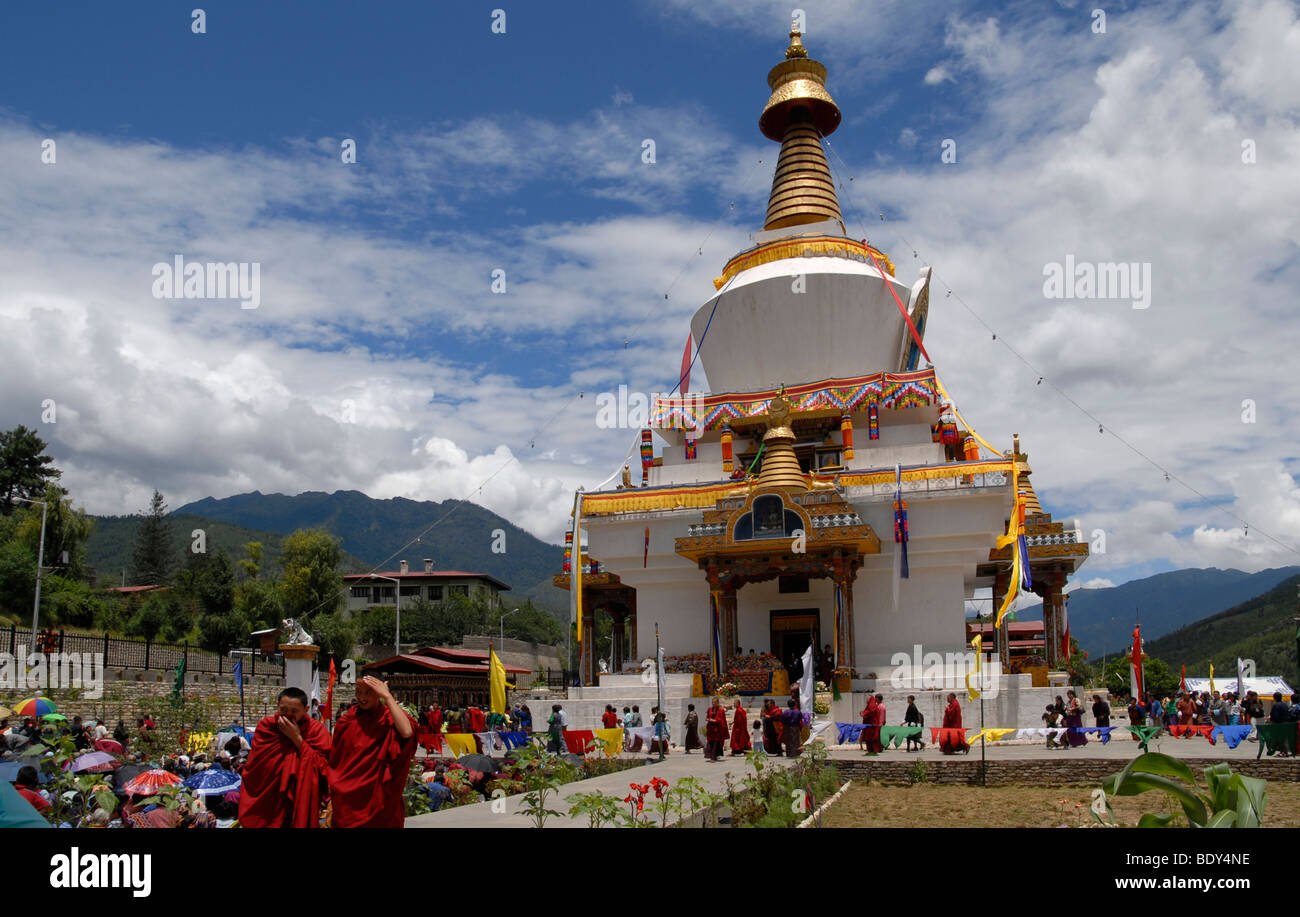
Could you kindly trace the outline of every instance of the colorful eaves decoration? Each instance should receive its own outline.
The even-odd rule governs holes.
[[[790,404],[792,414],[820,412],[840,414],[860,410],[870,403],[893,410],[936,404],[939,399],[933,368],[907,373],[877,373],[845,379],[831,379],[789,387],[785,391],[785,397]],[[649,426],[660,429],[721,429],[725,424],[748,421],[758,423],[766,417],[771,399],[779,393],[775,389],[769,391],[712,395],[699,398],[656,397]]]

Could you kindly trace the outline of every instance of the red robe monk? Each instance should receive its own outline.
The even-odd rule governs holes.
[[[747,716],[738,698],[735,702],[731,730],[730,747],[733,755],[741,755],[752,747],[747,722]]]
[[[324,724],[309,717],[307,696],[301,689],[290,687],[280,693],[277,714],[264,717],[256,727],[248,759],[241,773],[242,779],[238,817],[241,826],[249,828],[319,827],[321,788],[326,779],[332,739]]]
[[[961,709],[954,693],[949,693],[948,698],[948,704],[944,712],[942,723],[943,729],[955,729],[957,732],[940,732],[940,751],[945,754],[952,754],[961,751],[969,753],[969,747],[961,731],[962,727]]]
[[[486,731],[486,717],[482,710],[476,706],[471,706],[466,710],[467,726],[466,732],[481,733]]]
[[[709,760],[717,760],[723,756],[723,744],[728,738],[728,726],[725,709],[721,707],[719,698],[714,697],[712,703],[706,714],[706,742],[705,757]]]
[[[329,777],[334,827],[402,828],[404,824],[404,793],[410,764],[417,746],[415,723],[395,701],[384,681],[366,675],[356,685],[356,705],[341,716],[336,724],[330,758]]]

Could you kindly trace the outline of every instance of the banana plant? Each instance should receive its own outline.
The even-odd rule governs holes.
[[[1266,804],[1266,781],[1234,773],[1225,762],[1203,769],[1209,793],[1202,793],[1190,768],[1177,758],[1154,752],[1147,752],[1135,758],[1120,772],[1104,778],[1102,784],[1106,796],[1135,796],[1151,790],[1159,790],[1173,797],[1180,805],[1190,827],[1259,827]],[[1139,818],[1138,827],[1169,827],[1178,817],[1172,813],[1146,813]],[[1109,802],[1104,808],[1110,812]]]

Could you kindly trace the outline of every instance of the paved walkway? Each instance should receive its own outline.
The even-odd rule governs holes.
[[[564,813],[568,812],[567,796],[598,791],[621,799],[629,793],[629,782],[646,783],[655,775],[672,783],[685,776],[699,777],[711,793],[718,793],[724,789],[726,775],[730,774],[736,783],[751,771],[743,757],[729,757],[717,762],[709,762],[699,750],[688,755],[676,750],[663,760],[565,785],[558,792],[548,797],[547,807]],[[532,820],[521,812],[524,806],[523,793],[497,801],[498,811],[494,812],[490,801],[408,818],[405,823],[407,828],[533,828]],[[575,819],[563,815],[547,819],[546,828],[586,828],[586,817]],[[777,766],[788,766],[794,759],[772,758],[771,763]]]
[[[1070,749],[1047,748],[1045,739],[987,743],[985,753],[988,760],[1081,758],[1132,759],[1140,750],[1131,734],[1121,735],[1117,731],[1105,745],[1094,735],[1089,737],[1086,745]],[[1149,750],[1180,758],[1220,758],[1226,761],[1255,758],[1259,750],[1258,742],[1244,741],[1231,750],[1221,738],[1212,746],[1205,737],[1175,738],[1166,734],[1149,742]],[[927,730],[925,737],[926,747],[921,752],[890,748],[872,760],[909,760],[919,757],[923,759],[966,759],[967,755],[945,756],[932,744]],[[828,738],[832,758],[867,759],[866,753],[860,750],[856,741],[835,746],[837,736],[832,732]],[[978,759],[980,755],[979,742],[971,746],[969,759]],[[1267,752],[1261,757],[1268,759]]]
[[[647,783],[653,775],[673,783],[686,775],[700,778],[711,792],[722,792],[727,773],[737,782],[750,771],[743,757],[729,757],[717,763],[708,762],[699,751],[688,755],[677,749],[662,761],[565,785],[548,799],[547,807],[567,814],[566,796],[597,791],[622,799],[629,791],[629,782]],[[1092,735],[1085,746],[1069,749],[1046,748],[1045,740],[989,743],[985,750],[987,760],[1086,759],[1130,760],[1139,752],[1130,734],[1117,731],[1105,745]],[[494,828],[533,827],[530,819],[522,813],[523,794],[503,799],[504,811],[493,811],[489,801],[406,819],[407,828]],[[1256,758],[1259,743],[1245,740],[1232,750],[1221,740],[1212,746],[1202,735],[1184,739],[1165,735],[1150,742],[1150,750],[1181,758],[1208,758],[1229,761]],[[927,729],[925,749],[919,752],[890,748],[871,761],[909,761],[917,758],[979,761],[979,743],[973,745],[969,755],[945,756],[930,742]],[[859,750],[856,742],[834,745],[838,734],[833,726],[821,735],[827,742],[832,759],[868,760],[868,756]],[[571,819],[565,814],[548,819],[546,827],[586,827],[586,819]],[[775,766],[788,766],[793,759],[772,757],[768,761]]]

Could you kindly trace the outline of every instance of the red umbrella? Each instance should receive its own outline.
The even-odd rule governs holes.
[[[122,754],[124,750],[120,743],[111,739],[101,739],[95,742],[95,746],[96,750],[116,754]]]
[[[133,795],[154,795],[162,786],[179,784],[183,781],[179,776],[171,772],[155,768],[140,774],[124,785],[123,790],[127,793]]]

